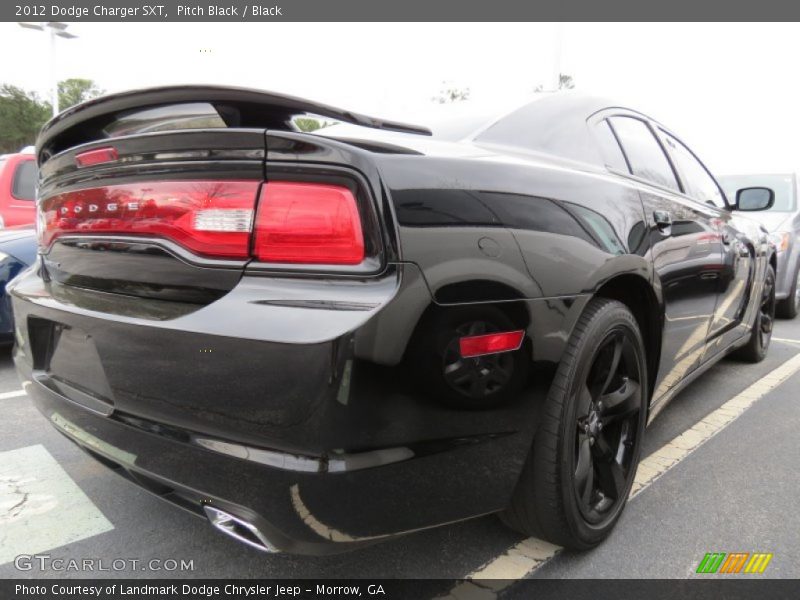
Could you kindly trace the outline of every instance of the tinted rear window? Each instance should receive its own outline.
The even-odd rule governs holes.
[[[217,110],[209,103],[186,103],[134,110],[117,116],[115,121],[103,128],[104,133],[110,137],[175,130],[225,128],[226,124]]]
[[[12,187],[12,194],[16,199],[25,200],[34,200],[36,195],[37,169],[35,161],[31,160],[27,160],[18,164],[14,176]]]

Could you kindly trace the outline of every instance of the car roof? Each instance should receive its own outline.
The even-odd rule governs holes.
[[[480,117],[481,113],[476,111],[473,117],[477,128],[464,132],[466,137],[450,138],[436,134],[440,128],[432,122],[433,139],[429,142],[406,133],[379,131],[366,132],[364,128],[350,125],[331,127],[313,132],[318,135],[347,140],[355,138],[384,141],[425,151],[434,141],[466,142],[475,150],[544,154],[582,163],[595,168],[604,168],[605,161],[592,131],[591,121],[593,116],[603,111],[615,111],[655,122],[666,131],[670,129],[643,113],[607,98],[574,91],[538,93],[522,102],[513,103],[511,110],[484,110],[485,119]],[[458,116],[457,109],[462,107],[454,107],[453,116]]]
[[[475,143],[544,153],[594,165],[603,165],[604,162],[588,122],[594,114],[606,110],[618,110],[652,120],[645,115],[606,98],[575,92],[558,92],[543,95],[500,117],[477,134],[474,139]]]

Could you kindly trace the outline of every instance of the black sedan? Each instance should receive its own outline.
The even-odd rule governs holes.
[[[14,359],[30,397],[56,428],[110,468],[170,502],[204,517],[227,534],[262,550],[314,553],[342,550],[391,536],[493,512],[518,531],[578,550],[601,543],[620,516],[635,475],[646,425],[686,383],[731,351],[754,363],[767,353],[775,307],[775,250],[759,226],[736,211],[769,209],[775,196],[768,188],[747,188],[728,199],[703,164],[674,133],[646,116],[606,101],[574,95],[543,96],[502,117],[447,135],[277,94],[241,89],[198,86],[149,89],[107,96],[67,110],[45,126],[38,140],[40,249],[37,265],[10,285],[18,330]],[[298,132],[294,119],[306,113],[342,122],[317,133]]]

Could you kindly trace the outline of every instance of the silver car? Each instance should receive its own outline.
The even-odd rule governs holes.
[[[775,191],[774,205],[768,210],[750,213],[751,218],[759,222],[769,231],[771,240],[778,249],[776,281],[777,315],[784,318],[794,318],[800,310],[800,286],[797,279],[800,274],[800,213],[797,199],[797,176],[791,174],[762,174],[721,176],[719,180],[729,198],[733,200],[738,189],[753,187],[768,187]]]

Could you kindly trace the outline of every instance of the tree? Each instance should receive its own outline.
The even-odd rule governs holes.
[[[468,100],[470,96],[470,88],[459,88],[445,82],[442,82],[443,87],[437,95],[432,98],[433,101],[442,104],[458,102]]]
[[[28,91],[10,84],[1,84],[0,89],[0,153],[18,152],[23,147],[34,144],[39,131],[46,121],[51,117],[52,111],[51,103],[41,99],[36,92]],[[94,98],[104,92],[90,79],[72,78],[58,82],[59,105],[60,111],[76,104]]]
[[[321,121],[317,119],[309,117],[295,117],[294,123],[300,132],[312,132],[327,126],[331,123]]]
[[[572,76],[567,74],[559,73],[559,89],[574,89],[575,85]]]
[[[567,74],[559,73],[559,77],[558,90],[570,89],[574,89],[575,87],[574,81],[572,76]],[[543,84],[538,84],[534,89],[534,93],[539,93],[545,91]]]
[[[18,152],[22,147],[34,144],[37,135],[41,127],[51,117],[51,109],[50,104],[41,100],[35,92],[30,92],[9,84],[1,84],[0,89],[0,153]]]
[[[65,110],[70,107],[103,94],[105,90],[99,89],[93,80],[80,78],[71,78],[58,82],[59,111]]]

